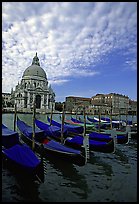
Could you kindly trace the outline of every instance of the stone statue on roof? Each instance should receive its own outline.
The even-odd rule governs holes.
[[[36,65],[40,66],[39,59],[37,55],[37,53],[36,51],[36,56],[33,58],[32,65]]]

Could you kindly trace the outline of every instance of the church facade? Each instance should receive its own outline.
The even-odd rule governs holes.
[[[39,59],[36,52],[36,56],[33,59],[31,66],[28,67],[24,72],[22,77],[21,82],[16,85],[14,92],[12,88],[11,93],[11,95],[12,99],[17,106],[17,110],[25,112],[29,112],[32,110],[33,106],[34,102],[35,103],[37,112],[46,112],[51,110],[53,105],[53,110],[55,107],[55,94],[52,89],[50,84],[49,86],[48,83],[47,76],[44,70],[40,66]]]

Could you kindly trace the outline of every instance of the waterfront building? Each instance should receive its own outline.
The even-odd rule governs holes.
[[[14,92],[12,88],[11,93],[11,95],[13,103],[17,105],[17,110],[25,112],[29,112],[31,111],[33,107],[33,103],[35,102],[36,106],[36,111],[39,112],[46,112],[51,110],[53,104],[53,109],[55,109],[55,94],[50,84],[49,86],[48,83],[47,76],[44,70],[40,65],[39,59],[36,52],[36,56],[33,59],[31,66],[30,66],[27,68],[25,70],[22,77],[21,82],[16,85]]]
[[[137,115],[137,101],[133,100],[130,99],[129,102],[129,114],[133,115],[131,114],[136,115]]]
[[[78,111],[79,112],[83,111],[83,106],[87,107],[85,108],[89,108],[89,107],[91,104],[91,98],[80,97],[72,96],[68,96],[67,98],[66,96],[65,107],[66,111],[72,112],[70,111],[74,112]]]
[[[9,93],[2,93],[2,105],[3,109],[5,107],[11,107],[12,106],[11,99],[11,94]]]
[[[86,113],[94,114],[98,114],[100,111],[102,115],[103,114],[111,114],[111,112],[112,110],[112,114],[118,115],[121,114],[128,114],[129,110],[135,112],[136,109],[135,102],[131,102],[128,96],[120,94],[114,93],[110,93],[108,94],[97,94],[94,96],[93,96],[90,98],[81,97],[71,96],[66,97],[65,103],[66,111],[73,112],[79,111],[83,110],[83,106],[87,107],[86,108]]]
[[[114,93],[111,93],[107,94],[97,94],[91,98],[91,101],[92,105],[96,106],[101,105],[101,111],[102,113],[106,111],[106,113],[110,113],[110,112],[112,108],[112,114],[128,114],[129,106],[129,97],[125,95]]]

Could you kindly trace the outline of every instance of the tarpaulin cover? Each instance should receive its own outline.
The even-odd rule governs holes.
[[[32,139],[33,132],[33,128],[22,121],[18,118],[17,119],[17,126],[18,128],[23,134],[31,139]],[[35,128],[35,138],[37,139],[46,138],[45,132],[42,130],[37,129],[39,128]]]
[[[69,139],[67,137],[67,141],[73,143],[81,145],[83,145],[83,140],[84,138],[80,136],[74,136],[73,138]],[[95,146],[106,145],[109,143],[101,141],[89,140],[89,145]]]
[[[108,139],[112,138],[111,135],[104,134],[102,133],[92,132],[89,134],[89,138],[103,138]]]
[[[80,151],[78,150],[73,149],[65,146],[55,141],[51,140],[50,142],[45,145],[46,146],[51,148],[54,149],[65,152],[73,153],[78,154],[80,154]]]
[[[80,122],[82,121],[76,119],[72,117],[71,118],[72,123],[73,122],[84,126],[84,122]],[[88,128],[91,127],[89,128],[93,127],[92,128],[96,125],[92,124],[86,122],[86,127]]]
[[[18,144],[8,149],[4,149],[3,151],[8,158],[25,167],[29,168],[33,168],[37,166],[40,162],[36,155],[34,153],[28,146],[24,145],[18,145]]]
[[[110,122],[110,118],[105,117],[101,117],[101,119],[105,121]]]
[[[95,138],[101,138],[108,139],[112,138],[111,133],[110,131],[106,131],[106,132],[104,135],[103,133],[91,132],[89,135],[90,140],[92,137],[92,139]],[[118,133],[116,137],[118,139],[122,139],[123,138],[124,139],[126,135],[124,134],[126,133],[120,133],[122,134]]]
[[[35,119],[35,123],[39,129],[40,128],[42,130],[44,130],[46,134],[46,136],[53,136],[60,137],[61,135],[61,128],[57,126],[50,126],[50,125],[43,122],[39,120]],[[65,134],[66,136],[67,133],[66,129],[65,131],[64,129],[63,134]]]
[[[14,131],[9,129],[9,128],[2,124],[2,145],[6,148],[8,148],[14,145],[19,143],[19,134],[18,133]]]
[[[69,125],[65,125],[64,123],[64,130],[66,130],[70,132],[79,133],[79,134],[83,133],[84,128],[81,126]],[[61,128],[61,124],[54,120],[51,121],[52,123],[52,125],[57,126]],[[47,115],[47,119],[49,123],[50,122],[50,119]]]
[[[87,118],[90,122],[94,123],[99,122],[93,118],[91,118],[87,116]]]

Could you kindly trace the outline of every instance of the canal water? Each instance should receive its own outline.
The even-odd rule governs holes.
[[[53,161],[48,160],[44,159],[45,167],[45,178],[44,183],[40,183],[36,181],[28,180],[25,178],[20,178],[9,170],[4,166],[2,166],[2,202],[137,202],[137,140],[130,139],[129,144],[116,144],[116,149],[115,153],[102,153],[96,152],[92,153],[88,162],[85,166],[80,167],[76,165],[57,160]],[[2,123],[9,127],[9,128],[13,129],[13,124],[14,114],[2,114]],[[19,118],[32,125],[32,115],[28,114],[18,114]],[[46,121],[46,116],[38,114],[36,117],[42,121]],[[58,120],[59,115],[54,115],[53,117]]]

